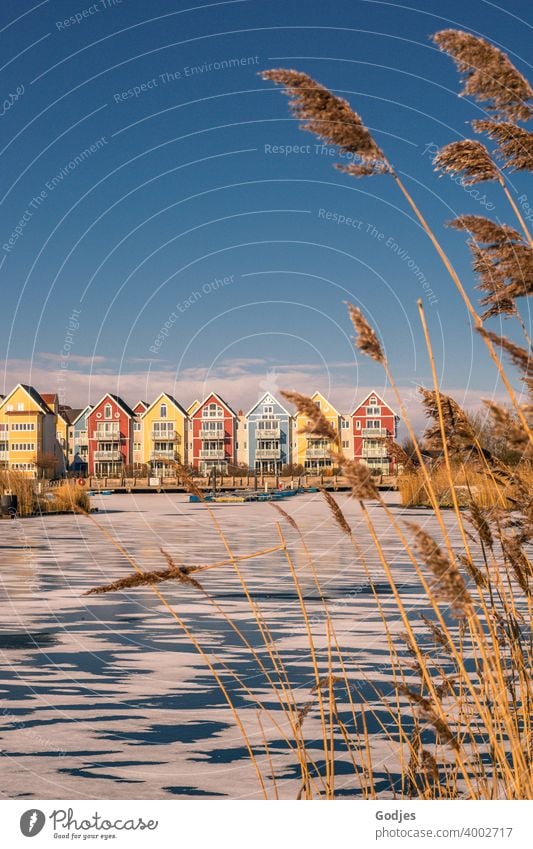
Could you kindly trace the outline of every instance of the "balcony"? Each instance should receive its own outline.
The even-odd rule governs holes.
[[[222,440],[224,439],[224,427],[219,427],[221,428],[213,429],[201,428],[199,432],[199,436],[201,439]]]
[[[114,440],[119,439],[121,435],[118,424],[112,429],[106,430],[102,429],[98,429],[93,432],[93,439],[97,439],[103,441],[108,440]]]
[[[314,447],[312,448],[306,448],[306,458],[323,459],[330,459],[330,450],[326,447]]]
[[[117,462],[122,460],[123,456],[119,450],[107,450],[102,451],[94,451],[94,459],[97,461],[110,461]]]
[[[264,427],[259,424],[256,427],[256,439],[280,439],[280,429],[279,425],[277,426]]]
[[[202,449],[199,453],[200,459],[225,460],[225,452],[223,448],[219,449]]]
[[[174,449],[165,449],[163,450],[155,450],[150,453],[150,461],[156,461],[162,459],[175,460],[179,460],[179,457],[177,453]]]
[[[384,445],[383,447],[379,448],[371,448],[363,447],[362,452],[362,457],[367,458],[380,458],[385,459],[389,456],[386,449]]]
[[[362,428],[361,434],[363,437],[380,438],[386,438],[390,435],[387,429]]]
[[[0,461],[5,461],[9,460],[9,451],[0,451]]]
[[[180,441],[180,436],[176,431],[172,430],[163,431],[157,430],[151,430],[151,439],[157,441]]]
[[[263,460],[280,459],[280,448],[279,448],[257,449],[255,452],[255,456],[256,460]]]

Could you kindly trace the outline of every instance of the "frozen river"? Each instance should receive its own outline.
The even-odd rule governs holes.
[[[83,596],[86,590],[132,573],[133,568],[88,517],[52,516],[0,523],[1,625],[0,635],[1,749],[0,793],[7,798],[261,798],[260,788],[235,721],[210,671],[150,586],[105,595]],[[316,564],[342,646],[350,679],[371,697],[371,686],[387,688],[387,647],[376,604],[354,550],[333,521],[320,495],[301,495],[282,504],[298,523]],[[228,556],[202,505],[188,503],[186,496],[146,494],[94,497],[98,521],[108,528],[144,570],[165,568],[161,546],[181,564],[211,563]],[[265,616],[301,705],[308,701],[314,678],[294,584],[282,552],[242,562],[242,571],[257,604]],[[164,582],[158,588],[210,653],[231,667],[274,715],[280,707],[252,656],[200,591],[177,582]],[[216,516],[237,555],[277,545],[279,515],[268,503],[214,505]],[[258,631],[232,565],[197,574],[203,588],[218,601],[255,646],[260,644]],[[418,617],[420,598],[416,578],[382,508],[376,504],[369,509],[406,601]],[[311,616],[322,673],[328,672],[322,609],[296,530],[282,522]],[[295,798],[300,785],[298,766],[266,715],[264,725],[282,797]],[[376,584],[395,630],[396,611],[357,505],[339,494],[369,560]],[[266,759],[254,700],[229,677],[225,681],[263,767]],[[352,795],[356,790],[352,765],[341,760],[336,782],[339,795]],[[385,788],[394,755],[383,747],[376,771]],[[312,711],[305,721],[306,738],[316,737],[316,759],[320,760],[319,727]],[[428,510],[409,510],[409,517],[434,532],[436,523]],[[398,495],[390,492],[386,499],[397,505]]]

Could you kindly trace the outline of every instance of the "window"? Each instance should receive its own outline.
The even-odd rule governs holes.
[[[11,445],[11,450],[16,451],[35,451],[35,443],[15,443]]]
[[[137,421],[135,421],[133,425],[134,432],[135,431],[140,431],[141,429],[141,422]]]
[[[375,395],[371,396],[369,400],[369,404],[374,406],[375,405],[377,404],[377,399]]]
[[[369,406],[367,407],[366,408],[366,414],[371,416],[380,415],[380,408],[376,406]]]
[[[211,418],[219,418],[223,417],[223,411],[221,407],[215,403],[211,403],[205,406],[203,410],[203,416]]]
[[[8,430],[8,424],[6,424],[0,423],[0,432],[4,432]]]
[[[273,406],[271,405],[264,405],[263,408],[263,413],[266,414],[272,414],[273,412]]]
[[[104,408],[104,418],[109,419],[112,417],[112,409],[111,404],[106,404]]]
[[[341,426],[344,430],[345,429],[349,428],[349,424],[350,424],[348,419],[343,419],[345,418],[341,419]]]
[[[356,420],[356,430],[360,430],[361,428],[361,422],[360,420]]]
[[[166,418],[167,416],[167,404],[164,403],[160,405],[160,417],[162,418]]]
[[[315,402],[314,402],[317,408],[320,409],[321,403],[319,400],[315,400]]]
[[[23,411],[24,409],[24,403],[17,403],[17,410],[19,411]]]
[[[36,428],[34,423],[23,422],[25,423],[13,423],[11,426],[11,430],[16,431],[32,431]]]
[[[345,448],[349,448],[349,441],[347,440],[343,440],[342,443],[342,447]]]
[[[366,426],[369,429],[380,429],[382,423],[378,420],[376,420],[371,419],[367,421]]]
[[[142,444],[139,442],[135,442],[134,445],[134,451],[139,452],[142,450]]]

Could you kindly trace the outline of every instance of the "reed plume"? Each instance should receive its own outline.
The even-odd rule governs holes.
[[[533,109],[529,102],[533,97],[533,90],[527,80],[517,69],[503,52],[482,38],[460,30],[449,29],[438,32],[431,37],[441,50],[451,56],[463,78],[462,96],[471,96],[498,117],[513,121],[519,120],[526,121],[532,117]]]
[[[510,300],[533,293],[533,248],[527,244],[516,230],[506,225],[500,225],[482,216],[464,215],[452,220],[448,226],[470,233],[474,240],[469,243],[474,259],[473,269],[479,274],[480,280],[479,288],[488,292],[482,303],[489,306],[490,313],[507,312],[511,310]]]
[[[435,579],[432,590],[440,601],[449,605],[453,613],[458,617],[464,617],[471,607],[472,600],[468,592],[463,578],[456,565],[450,561],[430,534],[423,530],[421,526],[415,523],[405,522],[412,532],[414,539],[414,546],[423,562],[429,568]]]
[[[383,153],[358,114],[353,111],[347,101],[333,94],[326,88],[305,73],[286,69],[273,69],[260,73],[262,79],[271,81],[284,87],[284,93],[290,97],[289,105],[293,116],[302,121],[301,128],[316,135],[326,143],[334,145],[353,157],[357,157],[359,161],[344,165],[337,163],[335,167],[354,176],[367,176],[389,172],[390,168]]]
[[[334,441],[338,441],[338,434],[334,427],[326,418],[312,398],[295,392],[281,390],[281,394],[290,402],[293,403],[299,413],[308,417],[309,420],[299,432],[305,434],[322,437]]]
[[[481,182],[500,179],[498,169],[484,145],[477,141],[471,140],[464,140],[447,144],[439,150],[433,161],[436,171],[441,171],[445,173],[464,173],[462,180],[463,185],[473,185]]]
[[[478,119],[471,122],[476,132],[485,132],[492,140],[497,141],[496,156],[503,161],[501,167],[512,171],[533,170],[533,133],[511,122],[502,121],[500,122]]]
[[[384,352],[375,332],[366,319],[360,309],[349,303],[348,308],[349,316],[357,335],[355,341],[355,345],[360,351],[379,363],[383,364],[385,360]]]

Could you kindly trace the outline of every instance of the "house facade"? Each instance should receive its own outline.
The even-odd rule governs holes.
[[[87,405],[78,415],[74,420],[72,424],[72,458],[70,466],[71,470],[83,476],[88,473],[88,456],[89,446],[87,417],[92,409],[91,405]]]
[[[110,477],[119,477],[124,475],[125,467],[132,462],[132,443],[134,414],[130,407],[118,396],[108,393],[94,406],[87,416],[88,435],[88,470],[90,475]]]
[[[187,456],[188,416],[185,410],[174,397],[166,393],[161,393],[155,401],[147,408],[142,417],[142,423],[144,454],[144,462],[148,465],[152,474],[160,477],[175,475],[176,471],[172,463],[186,464]]]
[[[291,462],[292,428],[292,417],[288,410],[270,393],[265,393],[246,415],[247,431],[247,460],[249,468],[256,470],[263,474],[276,474],[280,472],[283,466]]]
[[[133,427],[132,462],[134,467],[134,471],[138,472],[146,466],[145,452],[143,416],[149,406],[147,402],[140,400],[132,408],[134,415],[132,427]]]
[[[33,386],[18,384],[0,403],[0,467],[19,472],[29,477],[54,477],[58,471],[59,459],[57,452],[56,425],[56,415]]]
[[[321,473],[331,471],[335,465],[331,455],[331,450],[336,448],[334,441],[323,437],[300,433],[308,423],[308,417],[304,414],[298,413],[296,417],[296,433],[293,441],[294,451],[294,462],[304,468],[307,473]],[[340,414],[326,398],[319,392],[315,392],[311,398],[334,429],[338,432],[341,418]]]
[[[399,417],[376,391],[372,391],[366,397],[352,412],[354,452],[354,458],[366,463],[370,469],[382,474],[394,474],[396,470],[396,464],[390,450],[390,443],[397,438]]]
[[[225,401],[215,393],[211,393],[198,406],[192,415],[191,421],[192,427],[192,455],[189,459],[190,464],[196,469],[203,473],[208,474],[214,470],[221,473],[227,472],[228,465],[236,463],[236,443],[237,415]]]

